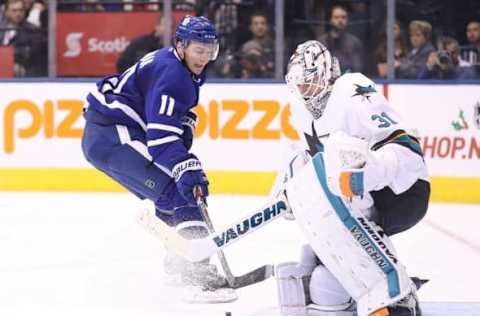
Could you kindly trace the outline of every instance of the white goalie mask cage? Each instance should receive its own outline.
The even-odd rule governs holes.
[[[316,120],[322,115],[328,100],[334,82],[340,75],[340,67],[337,58],[333,57],[326,47],[318,41],[310,40],[299,45],[290,59],[285,77],[287,85],[293,94],[303,102],[304,102],[306,107]]]

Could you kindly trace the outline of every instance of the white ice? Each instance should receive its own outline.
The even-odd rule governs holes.
[[[146,232],[135,220],[142,206],[136,198],[128,194],[34,193],[16,193],[2,192],[0,196],[0,315],[70,315],[105,316],[109,315],[176,316],[224,316],[227,311],[233,316],[276,316],[276,290],[274,279],[239,290],[239,300],[231,304],[199,305],[182,303],[180,290],[165,286],[162,268],[163,248],[160,242]],[[419,292],[420,300],[426,302],[480,302],[479,278],[480,256],[480,205],[432,204],[425,219],[415,227],[393,239],[400,257],[407,267],[410,275],[431,279]],[[304,240],[294,221],[280,219],[227,249],[226,254],[235,275],[243,274],[263,264],[297,260],[299,246]],[[210,214],[216,226],[220,227],[264,204],[267,198],[263,196],[217,196],[209,198]]]

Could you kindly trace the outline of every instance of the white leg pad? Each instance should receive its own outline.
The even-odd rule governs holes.
[[[357,311],[359,316],[366,316],[383,307],[392,304],[412,291],[412,284],[403,266],[362,213],[348,206],[343,199],[333,194],[328,188],[323,157],[320,152],[287,183],[286,189],[289,202],[298,224],[318,257],[357,303]]]
[[[311,268],[302,265],[296,262],[286,262],[280,264],[275,267],[275,273],[277,285],[278,299],[282,316],[306,316],[306,307],[310,301],[308,290],[309,281],[311,272]]]
[[[311,275],[314,269],[318,266],[319,262],[318,258],[313,250],[310,245],[306,244],[302,246],[300,256],[300,262],[299,264],[303,266],[307,270],[309,275]]]
[[[331,272],[323,265],[318,265],[315,269],[312,274],[309,287],[311,301],[317,305],[329,307],[339,306],[340,310],[345,309],[345,304],[347,307],[350,305],[351,297],[348,293]]]

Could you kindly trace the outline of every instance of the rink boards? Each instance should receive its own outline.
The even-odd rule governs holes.
[[[25,191],[122,191],[119,186],[91,168],[85,160],[80,148],[80,141],[84,122],[81,115],[85,97],[94,84],[85,82],[0,82],[0,118],[2,125],[0,132],[0,190]],[[289,108],[293,100],[283,84],[246,83],[242,84],[207,84],[202,90],[199,105],[194,109],[199,117],[193,151],[203,162],[211,183],[212,193],[267,194],[278,172],[287,162],[292,153],[292,145],[299,139],[289,120]],[[474,85],[378,84],[377,89],[385,94],[408,125],[416,127],[432,179],[432,201],[480,202],[480,95],[478,87]]]

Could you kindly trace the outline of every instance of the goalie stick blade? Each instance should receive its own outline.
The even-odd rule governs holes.
[[[246,274],[239,276],[234,277],[232,288],[236,289],[248,286],[257,283],[261,282],[273,276],[273,265],[264,265]]]

